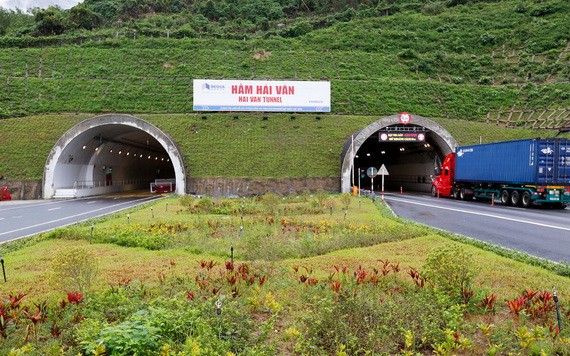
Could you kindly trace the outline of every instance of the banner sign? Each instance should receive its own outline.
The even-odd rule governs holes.
[[[330,112],[330,81],[285,81],[231,80],[215,80],[193,79],[193,110],[198,111],[256,111],[279,112]]]
[[[382,142],[420,142],[425,140],[425,132],[414,132],[408,131],[402,132],[398,132],[379,132],[379,141]]]

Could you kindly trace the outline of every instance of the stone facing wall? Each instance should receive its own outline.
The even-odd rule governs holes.
[[[329,192],[340,192],[340,177],[304,178],[224,178],[220,177],[216,178],[198,178],[190,177],[187,181],[187,194],[195,194],[213,196],[235,196],[260,195],[268,192],[272,192],[280,194],[299,193],[306,191],[313,192],[319,190],[323,190]],[[42,181],[38,180],[9,181],[5,180],[0,181],[0,186],[7,185],[13,200],[20,200],[41,199]]]
[[[340,177],[300,178],[217,178],[196,178],[190,177],[187,182],[187,194],[193,194],[213,196],[236,196],[259,195],[269,192],[280,194],[301,193],[305,191],[313,192],[319,190],[323,190],[329,192],[340,192]]]
[[[2,180],[0,182],[0,186],[7,186],[9,190],[11,196],[13,200],[22,200],[39,199],[41,198],[42,182],[41,180],[24,180],[18,181]]]

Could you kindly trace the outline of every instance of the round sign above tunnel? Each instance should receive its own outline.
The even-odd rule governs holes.
[[[79,123],[64,134],[56,143],[50,153],[44,170],[43,191],[43,198],[66,198],[88,196],[142,189],[150,189],[151,183],[161,182],[169,185],[176,194],[184,194],[186,187],[185,171],[180,150],[171,137],[150,123],[129,115],[117,114],[97,116]]]
[[[445,155],[453,150],[457,145],[456,140],[441,126],[432,120],[419,116],[406,113],[388,116],[374,122],[348,138],[345,143],[342,158],[341,186],[342,192],[351,192],[351,186],[358,186],[362,189],[376,191],[382,189],[384,180],[376,179],[365,174],[370,167],[379,168],[383,166],[384,170],[386,189],[401,189],[430,192],[430,176],[434,174],[434,169],[441,161]]]

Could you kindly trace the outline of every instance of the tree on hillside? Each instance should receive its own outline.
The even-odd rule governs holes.
[[[38,9],[32,10],[34,14],[35,18],[36,26],[38,33],[45,36],[62,34],[65,30],[67,26],[67,20],[64,15],[64,14],[60,8],[56,6],[52,6],[44,10]]]
[[[86,0],[83,4],[84,6],[100,16],[101,21],[104,23],[111,23],[115,21],[119,17],[120,13],[120,8],[119,4],[115,1],[111,0]]]
[[[25,25],[30,22],[31,16],[22,12],[21,10],[10,10],[0,7],[0,36],[7,35],[10,31],[10,29],[14,29]]]
[[[94,28],[99,27],[101,23],[101,19],[100,15],[92,11],[86,7],[79,5],[69,10],[69,24],[71,27],[84,29],[91,30]]]

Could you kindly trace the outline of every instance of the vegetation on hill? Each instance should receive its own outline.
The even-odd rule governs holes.
[[[60,134],[80,119],[109,112],[134,114],[148,119],[173,136],[185,151],[193,176],[279,177],[338,176],[338,155],[347,136],[381,117],[404,111],[441,121],[461,144],[519,138],[552,136],[557,128],[570,126],[569,3],[562,0],[477,2],[465,1],[431,2],[389,1],[217,1],[87,1],[72,9],[33,10],[31,15],[0,9],[0,84],[0,118],[39,115],[22,119],[0,120],[4,156],[0,154],[0,170],[13,178],[39,179],[46,156]],[[325,80],[331,81],[332,111],[319,122],[302,114],[293,122],[288,115],[270,114],[270,122],[262,123],[258,115],[239,113],[240,120],[231,120],[232,114],[205,113],[211,120],[203,120],[193,112],[192,82],[193,78]],[[41,30],[41,25],[58,17],[64,25],[58,33]],[[77,27],[73,16],[86,11],[94,16],[89,26]],[[531,129],[503,131],[495,125]],[[46,113],[63,113],[63,116],[41,116]],[[474,122],[495,124],[478,127]],[[214,139],[222,137],[218,148]],[[212,158],[213,150],[221,153]]]
[[[236,120],[233,114],[172,114],[142,114],[137,116],[157,126],[175,140],[181,149],[191,177],[241,177],[272,178],[338,177],[340,173],[340,155],[344,144],[351,134],[367,126],[382,117],[371,116],[333,115],[318,116],[309,114],[297,115],[292,120],[289,114],[274,114],[264,121],[263,115],[239,113]],[[75,124],[95,114],[75,114],[44,115],[0,120],[0,140],[2,147],[0,158],[0,172],[9,179],[41,179],[46,159],[58,138]],[[511,128],[453,119],[434,119],[453,135],[460,144],[470,144],[523,138],[552,137],[556,131]]]
[[[568,49],[570,25],[566,20],[570,5],[563,0],[480,3],[476,2],[336,1],[198,2],[88,1],[70,10],[35,10],[33,20],[11,12],[2,11],[9,19],[0,42],[0,80],[7,87],[0,95],[0,118],[46,112],[168,112],[187,113],[192,111],[192,78],[208,78],[330,80],[332,84],[332,112],[339,113],[382,115],[407,110],[424,116],[474,120],[481,120],[490,112],[514,108],[534,110],[560,107],[567,108],[570,104]],[[77,30],[72,17],[80,10],[95,14],[91,29]],[[65,19],[62,31],[47,33],[39,29],[42,22],[54,17]]]

